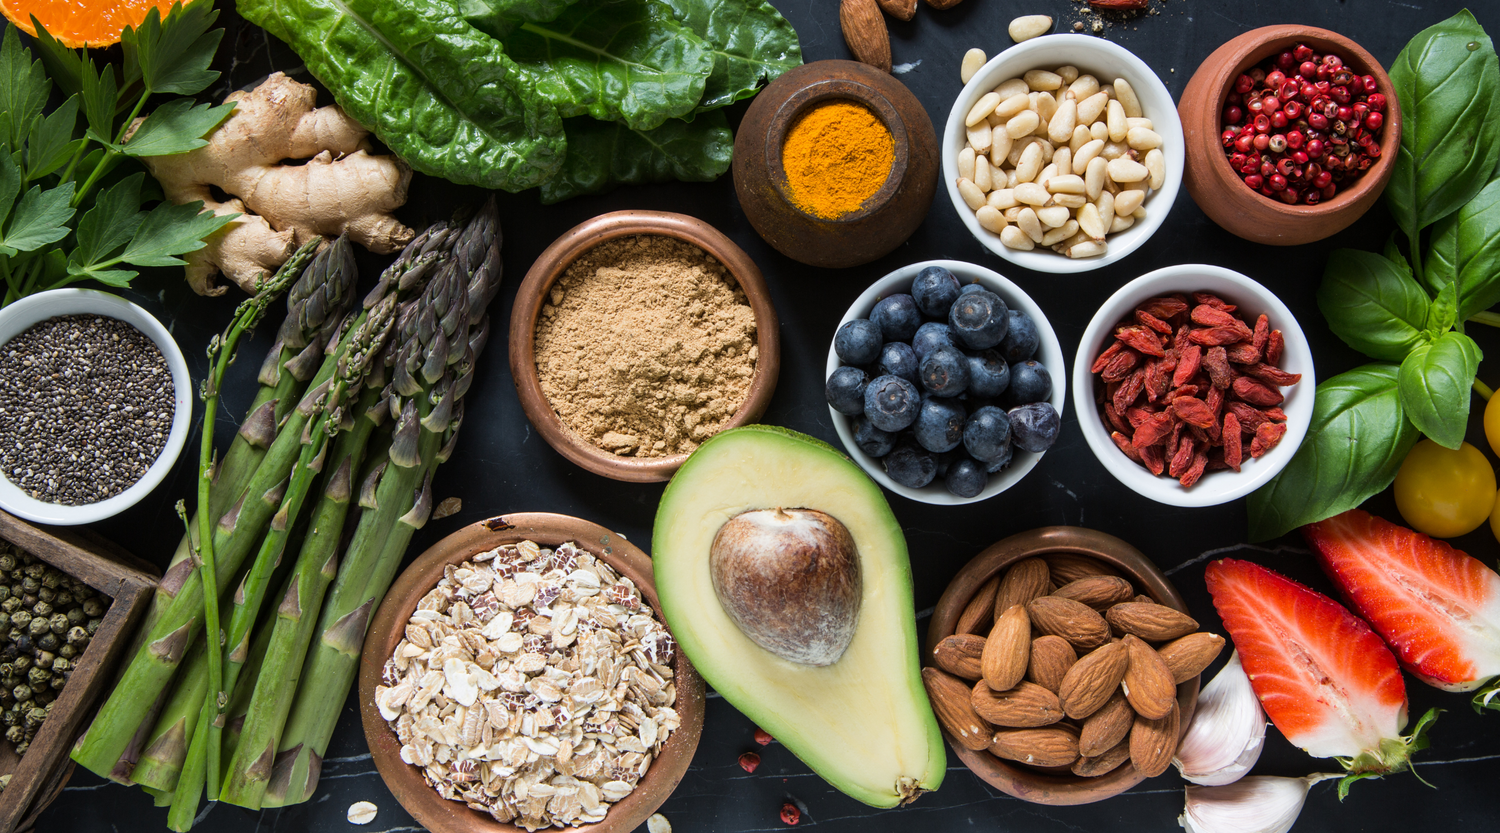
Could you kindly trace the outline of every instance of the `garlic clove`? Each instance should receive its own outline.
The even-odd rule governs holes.
[[[1200,785],[1218,786],[1232,783],[1245,775],[1256,764],[1263,746],[1266,728],[1266,715],[1235,652],[1220,672],[1200,693],[1193,719],[1179,746],[1174,762],[1184,779]]]
[[[1220,786],[1189,786],[1185,788],[1186,804],[1178,823],[1189,833],[1287,833],[1297,820],[1311,786],[1323,780],[1341,778],[1339,774],[1315,774],[1302,778],[1267,776],[1254,776],[1243,778],[1234,783]]]

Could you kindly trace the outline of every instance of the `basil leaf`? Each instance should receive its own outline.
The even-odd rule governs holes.
[[[1405,256],[1400,250],[1395,238],[1395,234],[1393,232],[1387,239],[1384,249],[1384,256],[1394,264],[1400,271],[1408,276],[1412,276],[1412,269],[1409,262]]]
[[[1459,214],[1453,213],[1438,221],[1433,228],[1423,265],[1422,284],[1431,296],[1436,296],[1445,285],[1452,283],[1456,280],[1458,254],[1457,249]]]
[[[621,184],[638,184],[671,180],[712,181],[729,169],[733,146],[733,136],[722,110],[699,115],[691,122],[671,120],[651,131],[637,131],[617,122],[601,122],[587,118],[576,118],[565,121],[568,139],[568,154],[561,171],[541,186],[541,201],[548,204],[585,194],[599,193]]]
[[[21,251],[34,251],[42,246],[57,242],[67,236],[70,230],[67,224],[76,211],[70,204],[74,193],[74,183],[70,182],[56,188],[42,190],[40,186],[33,186],[21,199],[0,242],[0,247]]]
[[[351,118],[370,128],[388,147],[418,171],[459,183],[515,191],[538,185],[558,169],[565,150],[561,121],[554,107],[528,86],[524,75],[497,42],[460,18],[444,0],[240,0],[236,8],[246,19],[288,42]]]
[[[1285,469],[1248,499],[1249,530],[1252,541],[1264,541],[1352,508],[1387,487],[1420,434],[1405,416],[1398,387],[1398,367],[1392,364],[1374,362],[1319,383],[1307,437]]]
[[[763,81],[769,83],[786,71],[802,63],[802,56],[796,31],[774,7],[764,0],[664,0],[680,21],[708,43],[715,63],[698,109],[705,110],[723,106],[754,95]]]
[[[506,53],[517,62],[531,85],[565,117],[588,115],[600,120],[624,122],[633,129],[648,130],[693,111],[703,95],[705,83],[715,64],[704,41],[676,22],[670,8],[656,0],[582,0],[550,23],[524,22],[503,41]]]
[[[203,91],[218,78],[220,72],[208,70],[223,34],[223,29],[210,29],[218,14],[211,3],[191,2],[184,6],[180,2],[174,4],[164,20],[158,8],[152,7],[138,27],[127,27],[122,34],[121,41],[124,58],[124,86],[128,87],[139,79],[149,93],[171,93],[190,96]]]
[[[1429,344],[1420,345],[1401,362],[1398,377],[1401,402],[1409,420],[1425,435],[1446,448],[1457,449],[1463,441],[1470,411],[1470,390],[1483,354],[1473,340],[1462,333],[1447,332]]]
[[[19,149],[31,127],[33,119],[41,114],[52,87],[40,61],[32,60],[31,51],[21,46],[16,26],[7,26],[0,44],[0,113],[7,115],[8,129],[0,133],[0,144]]]
[[[129,243],[119,257],[123,261],[139,266],[165,266],[186,265],[178,256],[204,247],[203,239],[235,219],[239,214],[218,215],[211,211],[203,211],[203,201],[180,204],[163,202],[145,216]]]
[[[146,215],[140,211],[141,200],[140,193],[145,173],[136,173],[124,178],[114,185],[100,192],[93,207],[80,218],[77,228],[77,245],[70,259],[70,274],[75,264],[82,267],[102,262],[130,241]]]
[[[68,162],[85,143],[83,139],[73,139],[79,108],[79,97],[74,94],[55,110],[44,118],[36,120],[27,139],[25,176],[28,181],[33,181],[54,172]]]
[[[1426,268],[1428,279],[1435,291],[1449,284],[1456,284],[1458,297],[1457,318],[1460,322],[1500,302],[1500,179],[1491,182],[1455,213],[1444,219],[1434,231],[1430,258],[1435,264]]]
[[[1437,296],[1432,300],[1427,313],[1425,331],[1428,340],[1434,340],[1453,328],[1457,320],[1457,289],[1455,284],[1448,284],[1441,289]]]
[[[223,105],[195,104],[192,99],[180,98],[171,101],[153,111],[123,145],[105,144],[120,152],[133,157],[151,157],[181,153],[206,145],[205,135],[213,130],[232,114],[235,106],[233,102]]]
[[[1351,347],[1373,358],[1398,362],[1422,341],[1422,332],[1428,317],[1429,299],[1420,286],[1388,259],[1375,253],[1341,248],[1331,254],[1316,296],[1318,304],[1334,333]]]
[[[1389,73],[1402,109],[1402,137],[1395,170],[1384,194],[1393,216],[1410,241],[1416,241],[1419,230],[1451,213],[1470,200],[1489,179],[1500,157],[1500,64],[1490,39],[1469,11],[1462,10],[1450,18],[1420,32],[1400,52]]]

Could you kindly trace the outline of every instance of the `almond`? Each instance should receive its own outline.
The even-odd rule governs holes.
[[[891,70],[891,51],[888,31],[876,0],[841,0],[839,16],[845,42],[856,60],[887,72]]]
[[[945,10],[957,5],[962,0],[927,0],[928,5],[937,10]]]
[[[981,681],[974,686],[971,695],[971,706],[981,718],[997,726],[1023,728],[1046,726],[1060,721],[1064,716],[1057,696],[1046,688],[1030,682],[1022,682],[1013,689],[997,692]]]
[[[1130,758],[1130,750],[1129,741],[1126,737],[1113,747],[1099,756],[1091,757],[1082,757],[1072,765],[1072,773],[1082,777],[1097,777],[1113,771]]]
[[[960,634],[985,634],[993,620],[994,601],[1000,580],[998,575],[986,581],[969,601],[960,615],[954,632]]]
[[[1058,695],[1065,713],[1069,718],[1086,719],[1104,705],[1115,692],[1123,678],[1128,666],[1128,653],[1123,643],[1109,643],[1079,659],[1065,675],[1060,685]]]
[[[1102,755],[1127,738],[1131,730],[1136,714],[1122,693],[1114,692],[1106,703],[1084,721],[1081,732],[1079,746],[1081,755],[1088,757]]]
[[[1041,633],[1060,636],[1080,651],[1089,651],[1107,642],[1110,636],[1110,627],[1100,614],[1082,603],[1055,596],[1046,596],[1035,599],[1027,605],[1026,610],[1035,629]]]
[[[1106,609],[1115,604],[1131,600],[1134,592],[1130,582],[1122,578],[1111,576],[1088,576],[1065,584],[1054,591],[1051,595],[1074,600],[1096,609]]]
[[[1132,601],[1144,603],[1155,603],[1155,599],[1145,594],[1137,594],[1132,600]]]
[[[986,749],[992,737],[991,731],[975,712],[970,703],[970,690],[963,681],[938,669],[929,667],[922,669],[922,678],[935,714],[944,730],[964,747],[975,751]]]
[[[995,599],[994,613],[997,617],[1012,605],[1024,605],[1048,593],[1049,572],[1046,562],[1039,558],[1028,558],[1016,563],[1009,568],[1000,582]]]
[[[1167,716],[1175,703],[1176,685],[1172,680],[1172,673],[1156,650],[1134,635],[1126,635],[1122,641],[1127,650],[1128,666],[1122,683],[1124,692],[1132,708],[1140,715],[1152,719],[1159,719]]]
[[[1003,691],[1013,688],[1023,679],[1028,664],[1031,635],[1031,627],[1026,610],[1021,605],[1014,605],[999,616],[986,641],[981,656],[982,679],[994,690]]]
[[[1179,638],[1163,645],[1156,649],[1171,672],[1174,684],[1180,684],[1189,680],[1198,675],[1218,656],[1225,644],[1224,638],[1216,634],[1205,632],[1197,632]],[[1033,654],[1035,649],[1033,642]]]
[[[1030,680],[1054,692],[1058,691],[1061,681],[1067,672],[1077,660],[1077,654],[1071,645],[1063,638],[1053,635],[1043,635],[1032,640],[1027,676]]]
[[[1106,612],[1105,617],[1109,625],[1122,635],[1132,634],[1146,641],[1157,642],[1176,639],[1198,630],[1198,624],[1193,618],[1172,608],[1159,604],[1132,601],[1115,605]]]
[[[1153,777],[1162,773],[1169,767],[1177,746],[1180,714],[1175,700],[1167,716],[1154,720],[1137,715],[1131,730],[1129,741],[1130,759],[1136,770],[1146,777]]]
[[[1096,559],[1086,556],[1063,553],[1047,555],[1045,558],[1053,579],[1061,586],[1081,578],[1100,575],[1120,577],[1120,572]]]
[[[983,637],[971,634],[955,634],[940,641],[933,651],[935,664],[946,672],[969,682],[977,681],[982,678],[981,657],[986,641]]]
[[[1016,729],[1003,729],[996,732],[988,750],[1001,758],[1041,767],[1068,766],[1079,758],[1077,735],[1069,728],[1060,725],[1038,728]]]
[[[902,21],[908,21],[913,18],[916,10],[916,0],[877,0],[879,6],[885,13]]]

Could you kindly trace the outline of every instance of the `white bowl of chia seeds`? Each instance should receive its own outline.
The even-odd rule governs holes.
[[[192,413],[192,384],[185,358],[167,329],[142,307],[107,292],[70,288],[37,293],[0,309],[0,508],[33,522],[74,526],[108,518],[134,505],[158,485],[173,466],[185,442]]]

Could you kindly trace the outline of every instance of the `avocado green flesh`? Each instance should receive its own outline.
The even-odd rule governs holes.
[[[695,451],[669,483],[658,509],[653,536],[655,578],[663,613],[680,645],[706,680],[729,702],[771,734],[830,783],[853,798],[878,807],[893,807],[909,797],[897,793],[902,780],[921,790],[937,789],[946,769],[946,751],[921,680],[912,600],[910,565],[902,531],[879,489],[857,466],[827,445],[789,430],[752,426],[720,433]],[[727,615],[714,592],[709,565],[710,547],[720,525],[743,511],[776,507],[820,509],[838,519],[850,530],[861,560],[863,587],[858,625],[852,643],[836,663],[822,667],[800,665],[775,656],[746,637]]]

